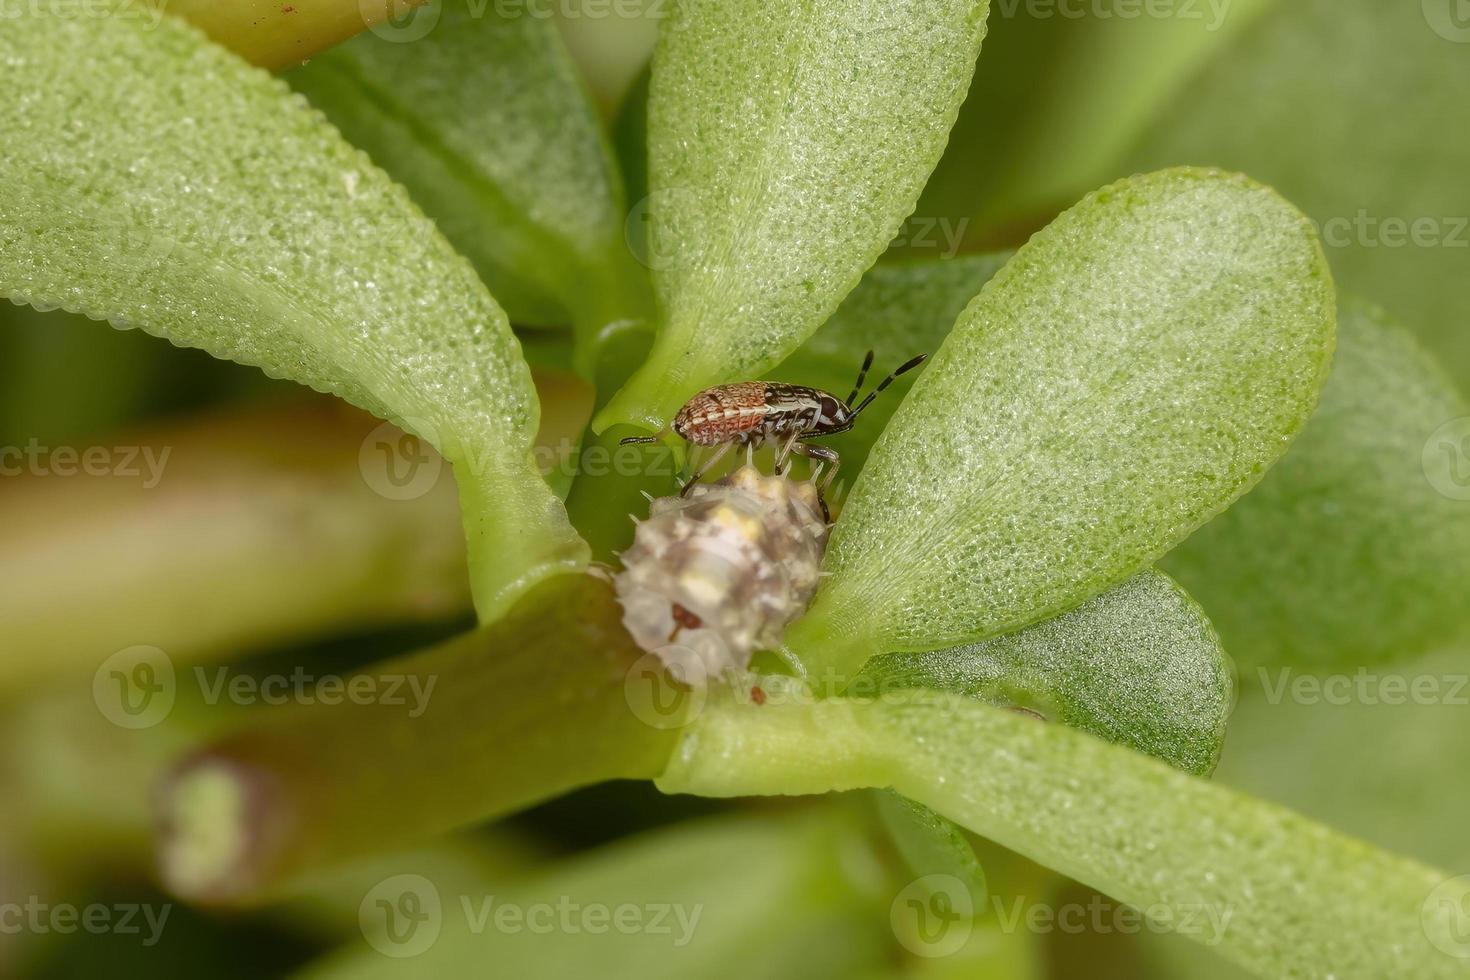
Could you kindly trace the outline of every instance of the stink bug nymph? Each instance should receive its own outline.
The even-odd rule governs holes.
[[[898,377],[924,363],[927,353],[914,357],[887,376],[856,407],[852,407],[875,357],[871,350],[866,354],[851,395],[844,401],[827,392],[808,386],[756,381],[719,385],[699,392],[681,407],[670,425],[675,433],[691,444],[720,447],[698,469],[683,488],[684,495],[736,445],[755,446],[779,440],[781,444],[774,464],[779,475],[793,452],[829,465],[819,493],[824,518],[829,518],[824,493],[837,473],[841,458],[833,449],[807,444],[806,439],[836,434],[851,429],[860,413]],[[621,444],[657,442],[659,435],[622,438]]]

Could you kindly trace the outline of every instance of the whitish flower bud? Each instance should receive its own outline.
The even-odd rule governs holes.
[[[725,670],[745,668],[755,650],[778,647],[786,625],[806,610],[819,580],[819,567],[828,536],[813,484],[764,475],[748,464],[718,482],[694,486],[686,498],[666,497],[652,500],[649,518],[639,524],[633,545],[621,555],[625,569],[615,577],[616,591],[625,610],[623,624],[642,648],[660,656],[685,682],[696,683]]]

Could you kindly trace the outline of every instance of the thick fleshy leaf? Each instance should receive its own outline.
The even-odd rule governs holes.
[[[278,70],[302,63],[316,54],[367,29],[392,37],[411,37],[435,16],[438,0],[434,0],[424,9],[414,10],[427,0],[315,0],[305,4],[255,2],[219,3],[214,0],[171,0],[167,3],[121,3],[119,8],[129,15],[144,18],[153,24],[166,13],[192,22],[214,40],[258,66]]]
[[[468,256],[514,322],[547,325],[582,323],[595,332],[607,319],[646,313],[635,298],[645,269],[635,263],[624,241],[624,206],[620,179],[599,120],[559,37],[555,21],[511,5],[445,0],[426,34],[411,41],[366,34],[319,57],[288,77],[352,142],[409,189],[414,198],[462,254]]]
[[[1264,977],[1463,977],[1463,962],[1441,951],[1454,937],[1457,909],[1470,898],[1470,884],[1412,860],[1382,851],[1290,811],[1173,769],[1166,764],[1063,726],[1049,725],[955,695],[926,694],[909,704],[894,698],[857,702],[841,699],[750,706],[728,699],[710,703],[684,737],[659,785],[664,791],[716,796],[802,794],[887,785],[965,827],[1142,911],[1152,923],[1206,944]]]
[[[1010,256],[1008,252],[876,264],[870,269],[834,315],[791,356],[766,375],[770,379],[816,386],[845,398],[853,383],[866,350],[878,352],[873,373],[886,373],[915,354],[936,351],[969,301]],[[851,481],[917,376],[912,373],[902,376],[862,414],[860,426],[825,443],[842,455],[842,478]]]
[[[1237,168],[1275,187],[1317,221],[1336,277],[1345,288],[1381,303],[1425,339],[1462,381],[1470,375],[1470,290],[1463,288],[1470,251],[1470,130],[1463,109],[1470,97],[1470,24],[1458,0],[1383,3],[1378,0],[1289,0],[1279,3],[1178,96],[1124,165],[1133,170],[1188,163]]]
[[[1186,771],[1207,776],[1218,760],[1233,699],[1233,673],[1210,623],[1190,597],[1164,575],[1150,569],[1063,614],[1019,632],[951,650],[878,656],[868,662],[855,684],[874,686],[881,691],[921,688],[948,691],[1001,706],[1021,708],[1152,755]]]
[[[881,791],[875,794],[875,803],[881,820],[900,856],[910,871],[917,876],[944,875],[959,881],[967,888],[973,905],[978,908],[987,896],[987,886],[984,872],[972,846],[957,827],[928,808],[890,791]]]
[[[550,872],[511,884],[487,881],[479,892],[452,891],[425,874],[386,879],[375,891],[389,909],[403,895],[413,895],[423,911],[438,910],[418,927],[423,936],[404,931],[375,908],[362,919],[372,948],[356,942],[298,975],[313,980],[406,980],[428,976],[502,976],[524,978],[602,977],[653,980],[730,975],[731,964],[739,963],[739,975],[800,980],[813,976],[865,976],[893,954],[872,897],[854,886],[845,858],[864,845],[851,828],[834,824],[829,811],[815,816],[718,820],[684,826],[567,861]]]
[[[1249,496],[1197,532],[1164,559],[1164,565],[1199,599],[1221,632],[1227,648],[1242,666],[1277,665],[1332,669],[1421,654],[1470,627],[1470,476],[1460,440],[1470,435],[1470,408],[1424,351],[1378,309],[1350,299],[1342,303],[1335,365],[1318,409],[1288,453]]]
[[[1465,814],[1470,811],[1470,781],[1447,774],[1445,760],[1470,758],[1470,727],[1466,723],[1466,708],[1470,701],[1470,648],[1464,648],[1383,670],[1345,672],[1324,677],[1289,668],[1258,668],[1248,672],[1257,683],[1244,689],[1231,719],[1230,740],[1214,779],[1329,823],[1372,843],[1448,869],[1470,869],[1470,839],[1465,832]],[[1194,944],[1144,935],[1143,948],[1156,970],[1148,975],[1159,980],[1234,980],[1242,974]],[[1445,951],[1466,951],[1463,938]]]
[[[472,577],[481,614],[493,617],[534,580],[585,560],[586,552],[530,456],[539,413],[530,375],[504,315],[472,271],[401,191],[278,81],[218,48],[184,23],[167,18],[153,31],[131,18],[54,16],[39,9],[8,21],[0,40],[0,76],[11,95],[0,107],[0,126],[7,134],[0,201],[0,293],[40,306],[58,306],[150,332],[339,395],[424,437],[455,464],[471,551]]]
[[[766,379],[812,385],[846,396],[866,349],[881,352],[875,372],[889,370],[915,351],[933,351],[952,327],[956,317],[990,275],[1004,263],[1005,255],[981,255],[875,265],[829,320],[787,360],[767,374]],[[624,515],[646,509],[641,490],[657,495],[672,492],[677,471],[665,447],[654,447],[638,477],[616,482],[582,473],[567,501],[574,523],[602,558],[626,548],[634,530]],[[841,455],[841,472],[827,496],[835,512],[840,511],[840,498],[916,375],[901,376],[864,414],[862,424],[827,444]],[[613,436],[605,435],[590,451],[625,458],[630,449],[608,444]]]
[[[1145,567],[1258,481],[1311,411],[1326,376],[1333,341],[1334,297],[1326,264],[1307,221],[1275,193],[1240,176],[1181,168],[1132,178],[1093,193],[1032,239],[984,288],[963,314],[882,435],[837,523],[825,562],[833,574],[787,639],[809,666],[851,671],[875,653],[935,649],[1010,632],[1074,606]]]
[[[713,383],[758,377],[792,351],[829,316],[896,234],[940,155],[966,89],[984,32],[987,0],[785,0],[692,0],[672,7],[654,57],[649,108],[649,258],[664,321],[649,360],[599,416],[598,429],[620,421],[660,427],[691,394]]]

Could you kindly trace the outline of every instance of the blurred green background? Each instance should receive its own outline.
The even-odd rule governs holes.
[[[1254,0],[1196,5],[1200,18],[1098,16],[1114,6],[1094,3],[1080,16],[1038,16],[1035,4],[995,2],[974,86],[945,156],[893,256],[938,258],[1015,246],[1082,193],[1122,174],[1180,163],[1224,165],[1273,185],[1320,224],[1338,282],[1382,305],[1414,330],[1464,392],[1470,383],[1470,147],[1470,25],[1453,4]],[[36,977],[253,977],[287,975],[338,950],[363,950],[356,909],[366,889],[399,866],[385,857],[267,908],[225,911],[185,906],[153,886],[147,807],[152,780],[173,755],[241,711],[182,700],[164,724],[136,731],[115,727],[95,706],[90,672],[0,688],[0,905],[169,909],[157,943],[111,931],[10,928],[0,916],[0,975]],[[1470,707],[1449,695],[1432,704],[1302,702],[1271,691],[1290,675],[1245,673],[1217,779],[1284,804],[1381,845],[1454,871],[1469,871]],[[42,313],[0,302],[0,447],[130,446],[135,432],[166,441],[192,420],[238,418],[265,411],[310,414],[320,397],[202,354],[60,312]],[[564,862],[647,829],[734,810],[779,814],[835,804],[730,804],[660,796],[651,786],[628,783],[585,790],[414,856],[404,867],[446,867],[480,889],[518,880]],[[463,594],[427,604],[417,623],[384,629],[317,623],[321,640],[305,645],[260,640],[226,652],[240,674],[337,673],[453,635],[471,621]],[[1057,932],[1036,937],[1034,975],[1062,978],[1230,976],[1232,969],[1185,942],[1156,936]],[[564,34],[609,124],[636,135],[641,77],[656,30],[655,17],[564,16]],[[37,494],[95,513],[107,496],[68,498],[61,476],[0,476],[0,534],[14,548]],[[1405,660],[1390,673],[1446,685],[1470,672],[1470,643]],[[530,343],[545,363],[566,363],[560,339],[539,333]],[[1089,901],[1087,890],[1066,883],[1035,886],[1058,901]],[[637,139],[619,140],[637,203]],[[728,857],[715,837],[690,851]],[[0,649],[23,657],[0,630]]]

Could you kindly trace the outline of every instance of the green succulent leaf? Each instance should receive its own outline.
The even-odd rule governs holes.
[[[1135,170],[1190,162],[1240,169],[1278,189],[1318,223],[1335,275],[1344,288],[1380,302],[1424,338],[1461,380],[1470,376],[1470,290],[1462,289],[1470,247],[1470,131],[1465,124],[1464,103],[1470,96],[1470,29],[1463,20],[1464,7],[1446,0],[1386,4],[1372,0],[1295,0],[1278,4],[1177,95],[1124,165]]]
[[[795,0],[789,2],[692,0],[676,5],[662,27],[654,59],[648,112],[650,197],[633,211],[649,221],[648,253],[663,319],[650,359],[600,414],[597,428],[623,421],[658,428],[692,393],[717,382],[756,378],[788,355],[825,320],[897,233],[940,155],[969,81],[984,32],[987,0]]]
[[[0,78],[22,96],[5,100],[0,115],[8,146],[0,167],[0,294],[41,307],[57,306],[144,331],[335,394],[421,435],[454,463],[461,493],[477,607],[492,618],[532,582],[585,561],[587,551],[534,465],[531,453],[539,412],[530,374],[503,313],[475,275],[402,191],[277,80],[205,40],[197,30],[167,17],[155,28],[128,16],[65,17],[37,10],[9,20],[0,40]]]
[[[1453,937],[1456,910],[1470,898],[1470,883],[1350,838],[1290,811],[1184,773],[1166,764],[1063,726],[1050,725],[956,695],[927,694],[908,703],[893,698],[860,702],[836,699],[751,706],[728,699],[711,702],[683,738],[659,784],[664,791],[716,796],[807,794],[867,787],[890,787],[960,825],[1142,911],[1153,923],[1208,945],[1264,977],[1461,977],[1464,963],[1440,951]]]
[[[445,912],[436,940],[414,955],[395,959],[357,942],[297,975],[305,980],[392,980],[431,976],[478,976],[490,969],[497,975],[527,978],[603,977],[654,980],[725,975],[735,962],[743,975],[800,980],[811,976],[866,976],[891,955],[871,897],[855,887],[841,859],[863,845],[852,826],[842,826],[826,807],[816,815],[714,820],[688,824],[567,861],[544,874],[510,883],[485,880],[479,892],[460,896],[421,876],[405,881],[399,892],[384,891],[391,900],[411,886],[423,900],[436,900]],[[521,928],[496,927],[494,916],[509,908],[527,913]],[[534,909],[550,906],[555,935],[547,935]],[[628,929],[628,909],[638,910],[643,928]],[[475,929],[477,918],[488,910],[490,927]],[[598,907],[611,913],[604,921],[589,917]],[[379,945],[393,942],[388,936],[372,935]],[[650,917],[664,908],[656,924]]]
[[[851,388],[866,350],[877,351],[874,373],[885,373],[915,354],[936,351],[962,311],[978,291],[1011,256],[1008,252],[875,264],[829,320],[784,362],[767,374],[766,378],[816,386],[844,397]],[[841,453],[843,475],[849,479],[856,473],[917,376],[912,373],[902,376],[863,413],[860,424],[831,445]]]
[[[1068,612],[1021,631],[950,650],[878,656],[869,661],[853,686],[884,691],[923,688],[946,691],[1001,706],[1018,707],[1154,756],[1188,772],[1207,776],[1218,760],[1233,699],[1233,671],[1210,624],[1194,601],[1165,575],[1149,569]]]
[[[876,806],[882,823],[909,870],[917,876],[943,875],[958,880],[966,888],[975,907],[979,909],[987,896],[986,876],[972,846],[956,826],[926,807],[891,791],[881,791],[875,794]]]
[[[1130,178],[1093,193],[1033,238],[981,291],[959,320],[882,435],[844,508],[827,553],[828,579],[808,614],[787,636],[808,667],[852,671],[873,654],[943,648],[1010,632],[1077,605],[1144,568],[1257,482],[1311,412],[1326,376],[1333,342],[1334,300],[1330,275],[1311,228],[1302,216],[1270,190],[1236,175],[1183,168]]]
[[[352,142],[409,189],[414,198],[460,252],[470,258],[497,299],[517,324],[562,325],[574,322],[593,333],[614,320],[648,315],[638,288],[647,273],[634,262],[624,239],[624,204],[620,177],[596,112],[559,37],[555,21],[520,8],[445,0],[428,33],[410,43],[367,33],[322,55],[288,77]]]
[[[1340,308],[1338,348],[1333,371],[1316,412],[1283,459],[1248,497],[1202,528],[1164,559],[1164,567],[1181,580],[1206,608],[1235,659],[1245,668],[1291,665],[1325,670],[1417,655],[1468,631],[1470,615],[1463,598],[1470,594],[1470,470],[1462,441],[1470,438],[1470,407],[1413,339],[1377,309],[1360,301],[1345,300]]]

